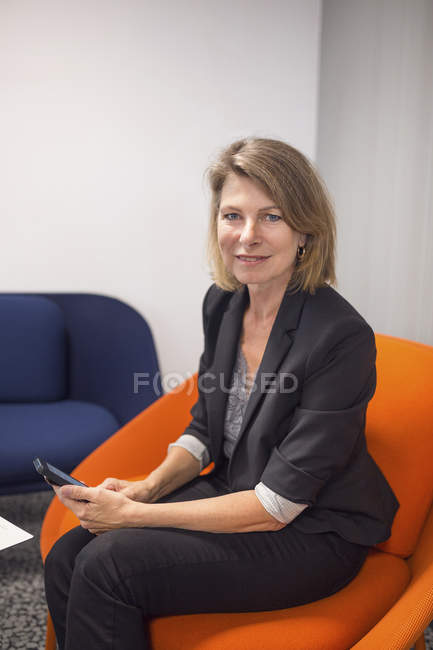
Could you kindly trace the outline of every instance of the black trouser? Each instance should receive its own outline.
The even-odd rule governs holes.
[[[149,618],[189,613],[262,611],[286,608],[320,599],[337,591],[353,579],[364,562],[369,547],[347,542],[335,533],[305,534],[288,525],[277,532],[213,533],[166,527],[118,529],[96,536],[78,526],[57,541],[46,560],[45,575],[46,595],[60,650],[143,650],[151,648],[147,622]],[[230,492],[223,472],[218,475],[198,477],[158,502],[182,501],[213,497]]]

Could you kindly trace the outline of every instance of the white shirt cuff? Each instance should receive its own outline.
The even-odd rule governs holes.
[[[308,507],[308,504],[298,503],[293,502],[279,495],[265,485],[264,483],[260,482],[254,487],[256,495],[267,512],[280,522],[288,524],[296,518],[304,509]]]
[[[207,447],[196,437],[190,434],[182,434],[176,441],[168,445],[167,451],[173,446],[179,446],[184,448],[190,452],[200,463],[200,473],[210,462],[210,456]]]

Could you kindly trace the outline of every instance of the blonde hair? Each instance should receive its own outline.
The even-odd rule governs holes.
[[[291,291],[306,290],[313,294],[319,286],[336,283],[335,272],[335,243],[336,231],[334,210],[324,182],[309,160],[301,152],[282,141],[264,138],[249,137],[235,142],[220,152],[218,158],[205,171],[211,190],[210,221],[208,235],[207,255],[213,281],[222,289],[233,291],[240,289],[242,285],[225,267],[218,244],[217,227],[222,189],[228,174],[232,173],[248,177],[259,185],[276,203],[281,209],[284,221],[292,228],[300,233],[307,235],[304,256],[297,261],[288,286]]]

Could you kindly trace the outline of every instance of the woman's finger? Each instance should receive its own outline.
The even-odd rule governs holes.
[[[77,486],[73,485],[65,485],[60,488],[56,493],[63,498],[78,501],[93,501],[97,495],[97,488],[93,488]]]
[[[88,530],[91,534],[98,535],[109,531],[111,529],[105,528],[94,528],[94,523],[93,525],[87,522],[80,522],[82,528]]]
[[[102,487],[103,488],[112,490],[117,491],[120,489],[120,483],[119,479],[118,479],[110,477],[105,479],[104,480],[98,487]]]

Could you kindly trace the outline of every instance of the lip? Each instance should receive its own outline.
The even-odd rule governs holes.
[[[258,265],[269,259],[270,256],[243,256],[245,255],[239,256],[237,254],[236,259],[242,264],[252,266]],[[259,259],[255,258],[259,257]]]

